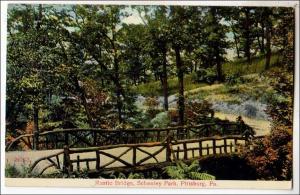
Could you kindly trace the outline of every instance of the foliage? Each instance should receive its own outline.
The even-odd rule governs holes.
[[[186,164],[181,161],[179,161],[178,163],[177,161],[177,166],[169,166],[165,167],[165,172],[169,175],[171,179],[183,179],[202,180],[214,180],[215,178],[214,176],[206,173],[202,173],[200,172],[201,168],[200,169],[199,161],[193,161],[190,166]]]
[[[274,180],[290,180],[292,177],[292,129],[288,127],[284,126],[277,126],[272,128],[271,134],[261,141],[255,143],[253,151],[246,155],[246,158],[249,164],[255,168],[257,172],[257,176],[259,179]]]
[[[152,126],[155,128],[161,128],[168,127],[168,126],[170,123],[170,119],[168,113],[169,112],[161,112],[157,114],[151,121]]]
[[[13,164],[6,163],[5,168],[5,177],[10,178],[24,178],[33,177],[37,177],[37,172],[33,172],[31,173],[29,172],[31,164],[28,165],[24,163],[26,162],[22,162],[22,164],[18,166],[15,164],[11,165]]]
[[[207,120],[208,117],[212,118],[214,115],[214,111],[212,108],[212,104],[205,100],[204,100],[200,102],[194,101],[193,102],[191,101],[186,103],[186,107],[185,112],[187,123],[188,124],[194,125],[202,123],[202,122]]]
[[[269,98],[269,105],[267,111],[268,113],[271,117],[274,122],[275,123],[290,126],[292,125],[293,113],[293,92],[294,88],[293,79],[293,75],[288,72],[289,71],[284,71],[280,69],[271,69],[267,75],[270,79],[270,83],[273,87],[275,91],[275,94]]]
[[[230,75],[226,75],[225,81],[227,83],[225,84],[232,85],[230,86],[238,84],[243,83],[243,79],[239,73],[237,73]]]
[[[196,78],[194,78],[195,81],[200,83],[201,82],[205,82],[209,84],[210,84],[214,83],[217,79],[217,76],[215,70],[211,68],[205,68],[207,69],[202,68],[200,69],[198,69],[195,76],[194,77],[196,76]]]

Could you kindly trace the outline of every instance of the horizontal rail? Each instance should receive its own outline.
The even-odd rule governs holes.
[[[143,142],[154,141],[162,141],[161,138],[165,138],[167,135],[160,133],[163,132],[170,133],[168,132],[176,133],[173,131],[184,130],[184,136],[177,134],[177,138],[181,139],[194,137],[207,136],[211,135],[210,133],[215,131],[217,132],[222,131],[225,129],[232,133],[236,133],[240,130],[237,123],[233,122],[215,122],[213,123],[208,123],[190,126],[182,126],[162,128],[148,128],[126,129],[110,129],[88,128],[87,129],[81,128],[59,129],[44,132],[36,134],[25,134],[18,137],[13,141],[6,147],[6,151],[9,151],[12,147],[14,145],[22,141],[23,137],[33,138],[32,149],[38,149],[34,147],[34,143],[38,146],[40,143],[41,148],[49,149],[48,145],[49,146],[54,149],[61,149],[62,145],[68,145],[73,146],[77,144],[80,148],[80,146],[85,145],[89,147],[97,145],[103,143],[103,145],[107,144],[116,143],[116,144],[137,142],[135,143]],[[73,144],[68,144],[69,136],[73,136],[77,141],[73,141]],[[147,137],[147,133],[157,133],[156,135],[148,136]],[[87,132],[87,135],[77,134],[75,133],[80,133],[82,132]],[[120,136],[115,136],[115,133],[120,133]],[[88,136],[88,140],[82,136]],[[236,129],[232,129],[233,125]],[[55,137],[49,137],[50,135]],[[96,140],[100,138],[100,141]]]

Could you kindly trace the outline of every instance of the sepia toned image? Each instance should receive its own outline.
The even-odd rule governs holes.
[[[7,7],[5,129],[5,178],[9,180],[8,186],[26,186],[21,182],[15,184],[13,179],[57,179],[60,187],[64,186],[64,181],[94,181],[87,187],[98,187],[209,188],[218,187],[217,181],[283,181],[290,190],[294,174],[293,167],[293,151],[295,56],[295,7],[283,7],[176,5],[98,4],[57,4],[37,3],[9,3]],[[45,187],[51,184],[35,182],[29,186],[41,185]]]

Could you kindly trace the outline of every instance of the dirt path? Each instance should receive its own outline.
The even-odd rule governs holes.
[[[271,122],[266,120],[262,120],[254,119],[248,117],[242,116],[244,122],[253,128],[254,128],[255,132],[256,132],[256,136],[265,135],[269,134],[270,132],[271,126]],[[230,121],[236,121],[236,117],[237,119],[238,115],[224,113],[218,112],[216,112],[215,115],[215,117],[217,117],[221,119],[227,119]]]

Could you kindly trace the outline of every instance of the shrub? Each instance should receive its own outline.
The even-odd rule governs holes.
[[[152,124],[154,128],[156,128],[161,127],[159,128],[167,127],[170,123],[170,119],[168,115],[168,112],[160,112],[162,113],[158,113],[151,121],[151,125]]]
[[[239,84],[244,82],[243,79],[243,77],[241,77],[240,73],[233,73],[235,74],[230,74],[225,77],[225,80],[226,84],[230,85],[234,85]]]
[[[5,177],[12,178],[21,178],[36,177],[37,175],[37,173],[35,172],[30,173],[30,165],[25,165],[25,163],[21,164],[22,165],[18,168],[15,164],[12,165],[7,163],[5,167]]]
[[[215,69],[211,68],[205,68],[207,69],[202,68],[198,70],[197,69],[196,76],[194,76],[195,81],[198,82],[205,82],[209,84],[210,84],[214,83],[217,79],[217,75],[215,71]]]
[[[292,134],[291,136],[292,129],[291,127],[283,126],[278,126],[272,128],[271,134],[264,139],[255,143],[254,148],[250,153],[246,154],[246,158],[249,165],[255,168],[257,172],[258,179],[285,180],[290,180],[292,177]]]
[[[198,124],[202,122],[207,118],[210,117],[210,118],[214,116],[214,111],[212,108],[212,104],[205,100],[201,101],[203,102],[195,102],[197,101],[191,102],[187,102],[185,106],[186,107],[185,110],[186,119],[188,124]]]
[[[201,173],[200,171],[201,169],[198,161],[196,160],[191,163],[191,165],[188,165],[184,163],[181,161],[177,162],[177,165],[175,166],[168,166],[164,169],[171,179],[183,179],[202,180],[214,180],[215,178],[214,176],[206,173]]]

